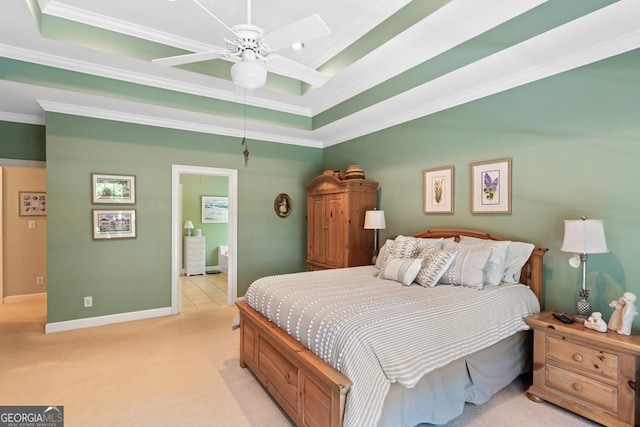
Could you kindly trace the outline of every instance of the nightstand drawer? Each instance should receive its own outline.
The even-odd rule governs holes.
[[[559,361],[573,367],[608,378],[613,380],[617,380],[618,364],[618,355],[609,353],[575,343],[570,342],[547,335],[547,359]]]
[[[617,413],[617,403],[618,399],[617,392],[617,388],[599,382],[552,365],[546,365],[546,385],[550,387],[578,398],[583,401],[589,402],[614,413]]]

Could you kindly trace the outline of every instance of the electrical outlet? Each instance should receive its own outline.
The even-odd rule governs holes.
[[[44,284],[44,277],[42,276],[38,276],[36,279],[36,285],[39,286],[43,286]]]
[[[84,299],[84,306],[85,308],[92,307],[92,296],[85,296]]]

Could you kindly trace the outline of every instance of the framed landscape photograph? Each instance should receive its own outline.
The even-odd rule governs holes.
[[[135,204],[135,175],[123,175],[101,174],[94,173],[91,175],[92,187],[92,202],[98,204],[98,203],[111,204]]]
[[[454,213],[454,167],[452,166],[438,168],[425,170],[423,172],[424,198],[424,213]]]
[[[136,211],[132,209],[122,210],[104,209],[92,209],[93,239],[136,238]]]
[[[228,223],[229,219],[229,204],[228,197],[208,196],[201,196],[201,203],[202,207],[201,222],[204,223]]]
[[[19,216],[46,216],[46,192],[19,192]]]
[[[471,213],[478,214],[494,214],[511,213],[511,157],[502,159],[472,163],[470,172],[471,180]]]

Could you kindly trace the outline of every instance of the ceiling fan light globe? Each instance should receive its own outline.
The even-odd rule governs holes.
[[[231,68],[231,73],[233,82],[238,85],[247,89],[253,89],[261,87],[265,84],[267,76],[267,72],[265,68],[262,64],[252,61],[242,61],[234,64]]]

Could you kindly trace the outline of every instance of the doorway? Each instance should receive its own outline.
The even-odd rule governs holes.
[[[229,254],[228,267],[227,304],[232,305],[237,298],[237,175],[237,170],[183,165],[172,165],[172,247],[171,314],[178,314],[180,310],[180,293],[179,284],[182,255],[182,219],[180,189],[180,175],[187,174],[223,177],[227,178],[229,205],[229,220],[227,241]]]

